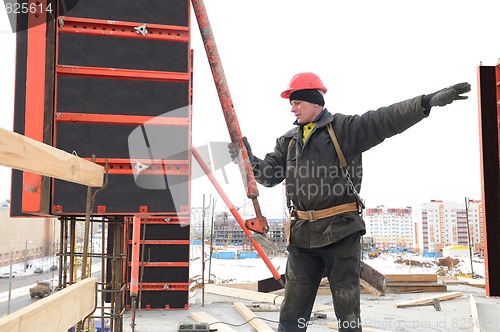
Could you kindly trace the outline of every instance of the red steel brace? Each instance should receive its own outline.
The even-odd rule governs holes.
[[[194,147],[191,152],[203,170],[210,180],[230,211],[233,215],[245,234],[249,239],[252,244],[276,280],[281,282],[281,276],[273,265],[266,253],[258,242],[252,238],[251,232],[246,228],[244,226],[243,220],[241,216],[221,187],[200,155]]]

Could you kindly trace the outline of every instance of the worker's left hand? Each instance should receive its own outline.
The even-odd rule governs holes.
[[[456,100],[466,99],[469,97],[461,95],[471,91],[471,86],[468,82],[463,82],[443,89],[431,94],[423,96],[423,102],[431,107],[436,106],[444,106],[449,104]]]

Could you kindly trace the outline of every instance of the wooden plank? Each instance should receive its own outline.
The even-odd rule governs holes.
[[[229,287],[233,288],[249,290],[256,291],[258,291],[258,284],[254,282],[248,282],[246,283],[230,283],[224,284],[225,287]]]
[[[215,329],[220,332],[235,332],[237,331],[233,329],[227,325],[221,322],[209,314],[205,312],[190,312],[190,317],[197,322],[205,322],[209,324],[210,325],[210,329]]]
[[[0,318],[0,331],[31,331],[44,332],[63,331],[67,330],[92,313],[95,309],[97,299],[96,296],[96,288],[97,280],[94,278],[87,278],[57,292],[52,295],[37,301],[9,315]]]
[[[449,300],[463,296],[463,292],[452,292],[442,295],[437,295],[421,298],[416,299],[414,300],[402,302],[394,304],[397,308],[403,308],[407,307],[418,306],[424,304],[432,304],[433,300],[437,298],[441,301]]]
[[[277,305],[281,305],[285,297],[269,293],[264,293],[248,290],[232,288],[219,285],[211,284],[206,284],[205,287],[205,291],[208,293],[236,298],[253,301],[260,302],[272,303]]]
[[[248,321],[257,332],[274,332],[274,330],[262,320],[256,314],[246,307],[243,303],[239,302],[237,303],[233,303],[233,307],[244,317],[244,319]]]
[[[273,305],[275,304],[265,303],[253,303],[246,306],[253,312],[279,312],[280,310],[279,306]]]
[[[384,294],[370,285],[369,283],[364,280],[365,279],[360,278],[360,283],[361,287],[362,287],[371,293],[377,296],[383,296]]]
[[[5,166],[24,171],[64,180],[88,186],[97,187],[102,187],[104,178],[104,167],[51,146],[37,141],[22,135],[0,128],[0,165]]]
[[[369,265],[361,261],[361,265],[360,278],[383,295],[385,293],[386,281],[385,275],[384,275],[373,268]]]
[[[386,284],[397,282],[406,282],[404,283],[413,282],[437,282],[437,274],[385,274],[386,282]]]
[[[473,324],[472,323],[473,328],[473,332],[480,332],[481,330],[480,324],[479,321],[479,317],[476,300],[472,294],[470,294],[469,300],[470,304],[471,316]]]
[[[457,280],[461,281],[461,282],[470,286],[482,288],[485,288],[486,284],[486,280],[484,279],[475,279],[464,277],[459,277],[461,276],[457,277]]]
[[[444,284],[432,283],[392,283],[386,285],[386,292],[399,293],[422,292],[446,292],[448,287]]]

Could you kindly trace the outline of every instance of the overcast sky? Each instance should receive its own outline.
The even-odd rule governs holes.
[[[481,199],[479,148],[477,85],[477,67],[481,64],[494,67],[500,57],[500,48],[498,28],[499,1],[426,0],[422,1],[373,0],[349,1],[313,0],[306,1],[290,0],[255,0],[250,2],[223,0],[206,0],[205,2],[242,132],[248,139],[255,155],[262,158],[274,148],[275,139],[293,127],[294,118],[287,100],[281,99],[279,95],[286,87],[291,77],[299,72],[312,71],[321,76],[329,91],[325,94],[326,106],[332,113],[359,114],[422,94],[430,93],[453,84],[466,81],[473,85],[468,100],[456,102],[443,108],[433,108],[431,116],[402,134],[387,140],[364,154],[364,178],[361,194],[370,208],[379,205],[400,207],[424,203],[437,198],[462,204],[465,196],[476,199]],[[229,137],[195,18],[192,13],[192,45],[194,61],[193,146],[200,146],[208,142],[229,141]],[[12,130],[13,94],[15,59],[15,37],[10,31],[6,13],[0,12],[1,72],[1,127]],[[236,165],[230,165],[226,169],[229,180],[226,184],[220,170],[215,174],[237,207],[246,203],[246,195]],[[282,186],[270,189],[259,186],[261,207],[265,216],[272,218],[282,216],[283,197]],[[207,179],[195,179],[192,184],[192,206],[201,206],[202,194],[218,199],[217,207],[222,207],[222,202]],[[10,169],[0,166],[0,201],[10,196]]]

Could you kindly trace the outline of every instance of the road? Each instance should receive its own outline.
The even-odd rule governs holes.
[[[22,275],[12,278],[12,289],[13,291],[19,288],[25,288],[36,283],[37,281],[42,280],[53,278],[58,276],[58,271],[47,271],[43,273],[38,275]],[[33,303],[41,299],[38,298],[31,298],[27,289],[25,293],[21,294],[21,296],[12,297],[10,304],[10,314]],[[9,279],[0,279],[0,293],[8,292],[9,286]],[[6,300],[1,302],[0,303],[0,318],[7,314],[8,305],[8,301]],[[101,271],[96,271],[92,273],[92,277],[94,277],[100,280]]]

